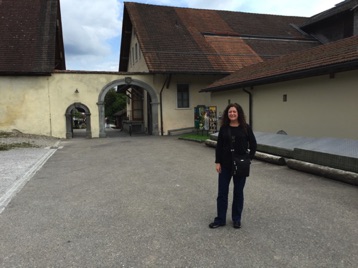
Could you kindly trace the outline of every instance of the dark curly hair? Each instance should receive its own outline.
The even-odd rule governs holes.
[[[245,128],[246,131],[247,126],[245,113],[240,105],[236,103],[232,103],[228,105],[225,110],[224,110],[222,119],[221,126],[227,126],[230,124],[230,120],[228,116],[228,112],[231,107],[235,107],[238,113],[238,118],[239,124]]]

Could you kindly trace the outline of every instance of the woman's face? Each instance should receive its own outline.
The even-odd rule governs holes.
[[[236,108],[234,107],[230,107],[228,111],[228,117],[230,121],[238,121],[238,113]]]

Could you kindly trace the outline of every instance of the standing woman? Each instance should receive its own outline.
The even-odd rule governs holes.
[[[251,161],[254,157],[257,144],[256,139],[250,126],[246,122],[244,111],[240,105],[236,103],[228,105],[224,112],[221,127],[219,132],[216,150],[216,170],[219,174],[218,179],[217,216],[212,223],[208,224],[210,228],[217,228],[226,225],[226,216],[228,205],[228,196],[231,177],[233,177],[234,188],[233,193],[232,214],[233,228],[241,228],[241,216],[243,208],[244,198],[244,192],[243,192],[246,180],[246,177],[241,177],[237,175],[232,175],[232,160],[231,143],[234,147],[235,153],[239,155],[243,155],[247,153],[248,149],[251,151],[249,153]]]

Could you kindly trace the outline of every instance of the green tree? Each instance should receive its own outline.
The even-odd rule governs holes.
[[[115,119],[114,118],[114,114],[119,111],[120,111],[126,108],[126,95],[123,93],[117,93],[115,89],[110,89],[106,95],[105,98],[105,117],[109,118],[111,120]]]

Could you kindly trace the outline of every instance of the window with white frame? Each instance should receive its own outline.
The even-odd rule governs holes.
[[[189,85],[187,84],[178,84],[177,87],[177,108],[189,108]]]

